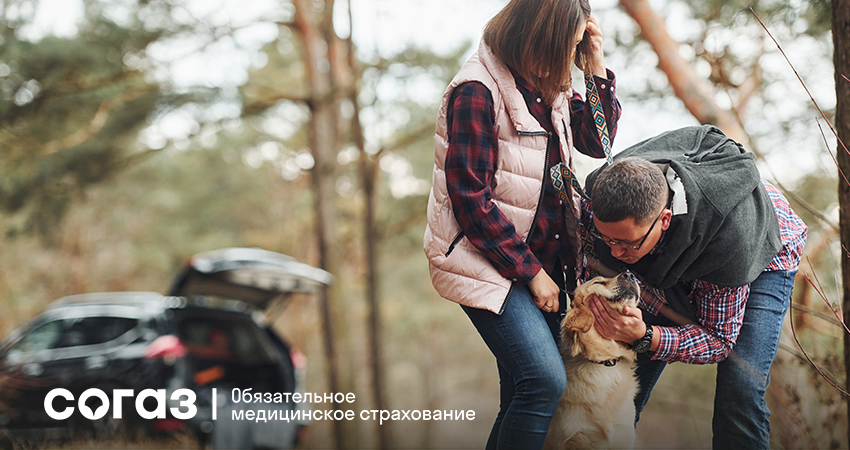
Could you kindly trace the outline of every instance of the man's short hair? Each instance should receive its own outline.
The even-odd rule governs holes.
[[[594,182],[592,190],[591,203],[594,216],[600,221],[607,223],[618,222],[631,217],[638,225],[644,225],[651,222],[657,217],[660,210],[667,202],[668,188],[666,178],[660,168],[653,163],[638,157],[630,157],[618,161],[602,170]]]

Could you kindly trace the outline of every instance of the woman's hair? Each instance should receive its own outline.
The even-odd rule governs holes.
[[[571,80],[570,72],[573,60],[583,67],[584,58],[576,52],[576,34],[580,26],[588,21],[591,11],[589,0],[511,0],[508,4],[488,22],[484,30],[484,41],[497,57],[521,76],[536,86],[542,93],[548,104],[552,105],[564,86],[569,84]],[[585,49],[586,44],[578,50]]]
[[[630,157],[616,162],[602,170],[594,182],[591,195],[591,202],[593,214],[599,221],[607,223],[616,222],[631,218],[639,225],[647,225],[657,217],[660,209],[666,205],[668,194],[668,187],[665,175],[658,166],[646,160],[635,157]]]

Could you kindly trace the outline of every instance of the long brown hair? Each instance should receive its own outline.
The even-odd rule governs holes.
[[[577,50],[576,34],[581,24],[586,24],[591,12],[589,0],[511,0],[508,4],[488,22],[484,30],[484,41],[495,55],[503,62],[524,78],[535,85],[542,93],[548,104],[552,105],[564,86],[569,84],[571,80],[570,72],[574,58],[580,65],[583,59],[579,53],[583,47]]]

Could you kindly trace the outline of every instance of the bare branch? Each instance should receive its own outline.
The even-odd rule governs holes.
[[[274,106],[281,101],[289,101],[293,103],[303,103],[308,105],[312,102],[311,98],[302,96],[292,95],[281,93],[277,93],[265,96],[260,100],[249,102],[245,102],[243,105],[243,115],[256,115]]]
[[[65,149],[77,146],[88,140],[101,131],[106,124],[112,110],[123,105],[128,102],[135,100],[152,91],[152,88],[144,89],[131,89],[126,91],[119,96],[109,98],[101,103],[98,109],[87,126],[78,130],[70,135],[63,138],[46,143],[42,147],[42,155],[49,155]]]
[[[807,353],[798,339],[794,322],[794,314],[790,314],[790,323],[793,337],[798,347],[810,364],[821,376],[826,382],[844,395],[850,397],[850,393],[841,388],[837,383],[832,380],[835,378],[826,374],[825,370],[820,368]],[[812,283],[811,279],[807,277],[808,281]],[[817,291],[817,286],[815,286],[815,287]]]
[[[227,37],[231,37],[237,32],[249,27],[260,24],[271,23],[281,26],[285,26],[297,30],[296,24],[289,22],[279,22],[277,21],[271,22],[263,20],[255,20],[240,24],[224,27],[220,27],[213,30],[211,38],[196,48],[188,51],[174,58],[170,61],[166,61],[163,63],[168,64],[176,62],[196,53],[200,52]]]
[[[743,115],[748,105],[749,101],[761,86],[762,72],[762,68],[760,63],[761,59],[765,52],[763,38],[760,37],[760,52],[753,64],[749,75],[737,89],[738,93],[737,103],[735,107],[739,115]]]
[[[830,228],[837,233],[839,232],[839,226],[830,220],[822,213],[818,209],[794,192],[784,187],[779,181],[773,179],[769,181],[780,189],[785,195],[793,200],[822,222],[822,223]]]
[[[850,156],[850,152],[845,145],[819,105],[812,95],[802,78],[797,71],[784,51],[784,50],[776,40],[752,8],[750,10],[763,29],[775,44],[789,65],[810,99],[826,122],[838,141],[847,153]]]
[[[841,326],[842,324],[834,317],[824,313],[796,304],[792,304],[791,307],[795,310],[807,313],[815,317],[819,318],[828,322],[833,325]]]
[[[695,118],[703,124],[712,124],[723,130],[726,135],[749,148],[750,143],[745,132],[739,125],[738,121],[730,111],[720,108],[714,100],[715,93],[706,80],[696,74],[695,69],[679,54],[679,44],[667,33],[664,19],[657,15],[646,0],[619,0],[620,5],[640,27],[643,38],[651,45],[659,60],[658,66],[665,74],[675,94]]]
[[[399,137],[388,143],[382,145],[377,155],[379,155],[385,152],[396,150],[407,146],[426,135],[434,132],[434,124],[428,123],[419,128]]]

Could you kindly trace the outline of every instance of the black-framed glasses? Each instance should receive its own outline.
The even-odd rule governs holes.
[[[635,246],[622,243],[606,237],[599,233],[594,226],[590,231],[591,236],[604,242],[610,246],[614,245],[625,248],[633,250],[639,250],[642,246],[646,240],[661,216],[667,208],[666,206],[659,214],[652,223],[649,229],[638,244]]]

